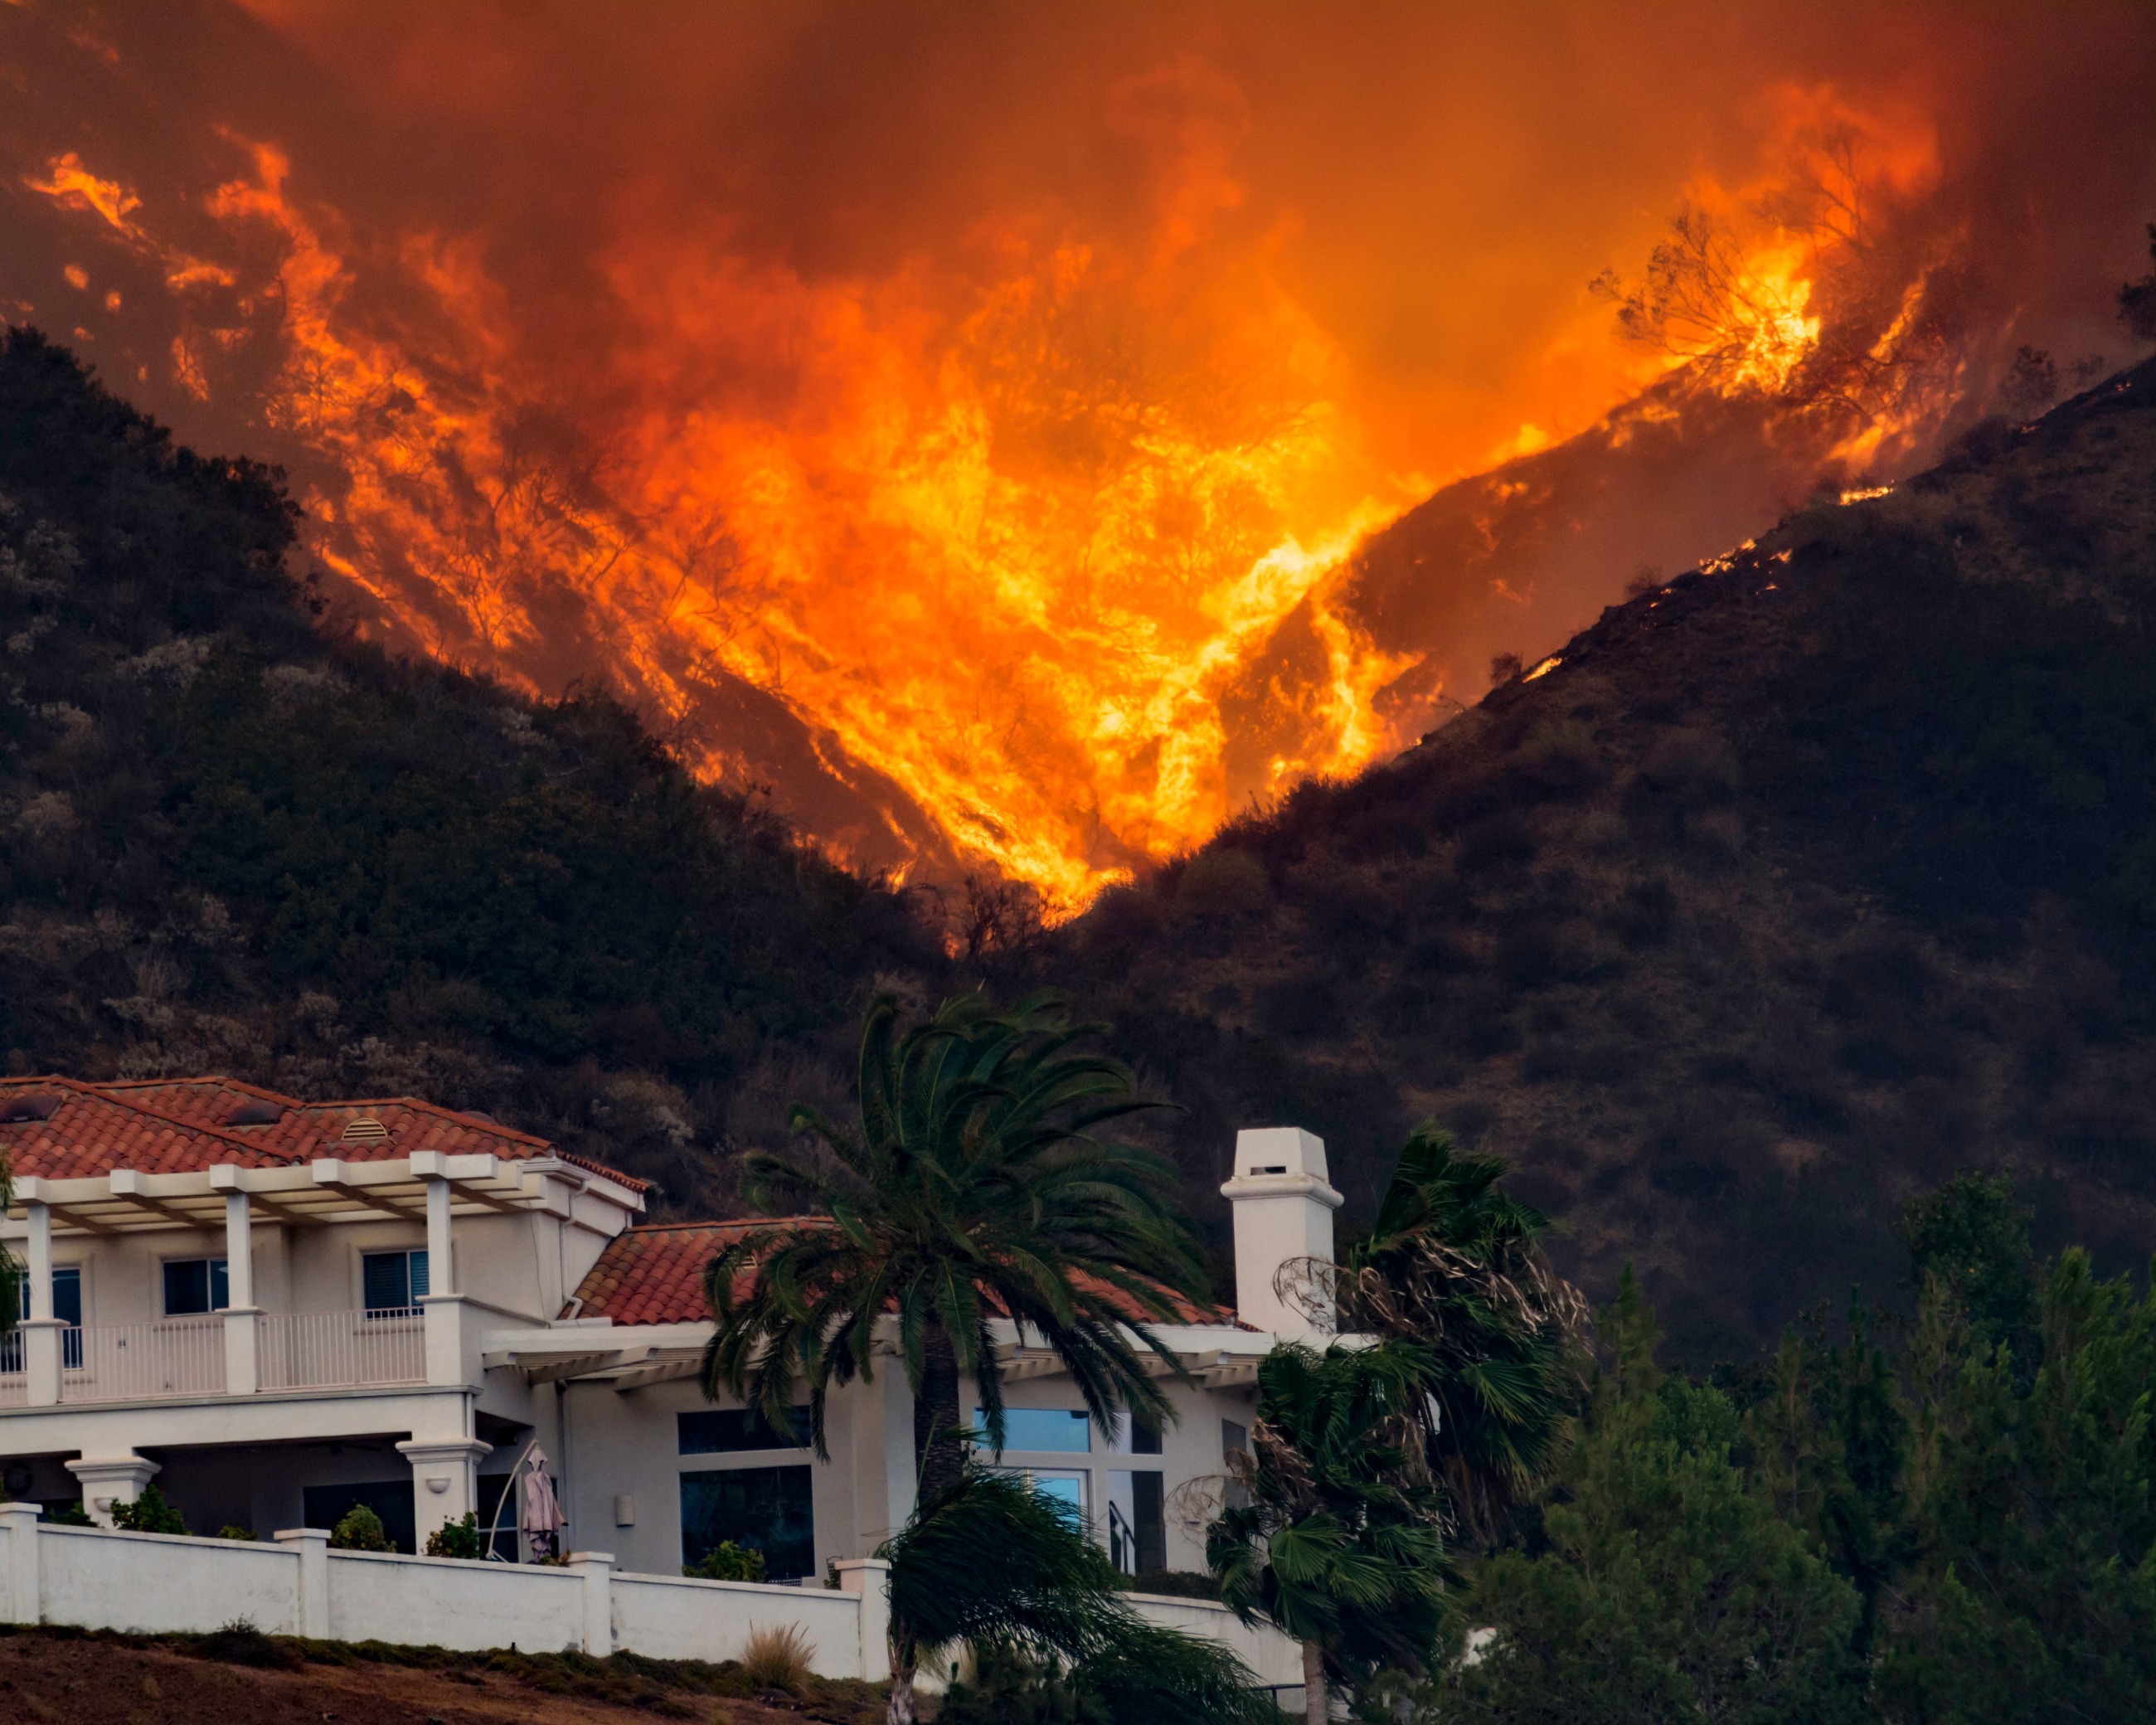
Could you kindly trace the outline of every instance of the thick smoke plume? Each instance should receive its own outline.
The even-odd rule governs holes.
[[[1306,773],[1351,772],[1476,697],[1496,654],[1539,655],[1645,572],[1685,567],[1818,490],[1890,480],[1986,411],[2029,411],[2128,340],[2110,314],[2156,205],[2156,28],[2146,9],[1671,6],[1645,21],[1601,8],[850,6],[637,10],[502,3],[413,10],[280,1],[90,11],[21,0],[0,10],[0,315],[45,326],[192,440],[284,460],[310,508],[310,547],[355,626],[551,693],[577,680],[618,687],[708,773],[766,782],[813,833],[855,861],[947,877],[990,865],[1070,906]]]

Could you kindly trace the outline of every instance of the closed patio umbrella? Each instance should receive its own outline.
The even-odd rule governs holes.
[[[567,1519],[555,1491],[543,1450],[534,1445],[527,1452],[521,1481],[521,1497],[519,1524],[521,1530],[530,1538],[534,1555],[554,1555],[558,1535]]]

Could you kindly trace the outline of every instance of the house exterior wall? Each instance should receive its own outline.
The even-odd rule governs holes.
[[[418,1537],[487,1497],[479,1483],[506,1474],[533,1443],[543,1447],[567,1517],[562,1547],[608,1553],[615,1631],[659,1651],[735,1623],[736,1595],[680,1589],[685,1476],[800,1465],[809,1468],[814,1581],[874,1552],[912,1512],[915,1476],[912,1401],[896,1358],[834,1393],[827,1414],[828,1460],[806,1448],[682,1454],[679,1416],[711,1409],[694,1374],[709,1320],[623,1323],[563,1311],[642,1200],[553,1161],[505,1183],[496,1173],[459,1173],[457,1159],[414,1155],[401,1165],[369,1164],[409,1217],[353,1209],[298,1224],[275,1217],[280,1188],[264,1189],[250,1232],[255,1305],[267,1313],[355,1313],[363,1304],[361,1260],[368,1251],[429,1248],[448,1216],[449,1262],[434,1266],[424,1318],[424,1380],[48,1406],[0,1404],[0,1462],[9,1463],[7,1496],[121,1502],[152,1478],[203,1533],[230,1522],[264,1534],[304,1525],[307,1487],[408,1483]],[[1156,1326],[1158,1335],[1204,1382],[1160,1381],[1172,1412],[1157,1454],[1134,1454],[1127,1435],[1088,1429],[1083,1450],[1029,1450],[1021,1438],[991,1465],[1083,1479],[1082,1504],[1103,1536],[1121,1475],[1160,1474],[1164,1561],[1170,1570],[1204,1568],[1199,1507],[1219,1497],[1229,1425],[1247,1430],[1255,1413],[1254,1367],[1276,1338],[1247,1322],[1271,1311],[1271,1276],[1255,1258],[1323,1251],[1337,1197],[1324,1185],[1322,1145],[1299,1132],[1290,1149],[1246,1144],[1228,1193],[1235,1205],[1245,1321]],[[590,1611],[590,1595],[556,1571],[533,1593],[500,1569],[339,1559],[311,1569],[340,1634],[380,1634],[444,1587],[464,1586],[465,1635],[490,1636],[508,1600],[550,1622]],[[213,1227],[141,1225],[118,1235],[54,1236],[54,1263],[82,1266],[85,1323],[157,1327],[165,1260],[226,1255],[225,1235]],[[1012,1332],[998,1343],[1014,1351],[1004,1401],[1015,1410],[1081,1409],[1075,1389],[1040,1348]],[[186,1558],[190,1577],[233,1571],[232,1596],[277,1595],[302,1546]],[[90,1544],[67,1559],[69,1620],[119,1621],[99,1604],[116,1547]],[[274,1178],[359,1181],[318,1164]],[[620,1308],[682,1318],[687,1301]],[[142,1548],[142,1575],[182,1560]],[[442,1200],[464,1179],[473,1181],[452,1215]],[[211,1198],[213,1168],[195,1174],[197,1198]],[[679,1241],[682,1224],[635,1236]],[[806,1611],[851,1610],[832,1596]],[[965,1384],[961,1410],[969,1418],[978,1398]],[[21,1240],[27,1220],[0,1230]]]

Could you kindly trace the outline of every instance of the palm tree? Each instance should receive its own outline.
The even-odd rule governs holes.
[[[1070,1670],[1119,1721],[1176,1718],[1183,1725],[1237,1725],[1278,1717],[1277,1710],[1237,1659],[1219,1644],[1168,1630],[1142,1620],[1121,1595],[1115,1571],[1100,1547],[1087,1537],[1074,1511],[1007,1476],[969,1471],[954,1487],[917,1509],[906,1527],[877,1552],[888,1561],[892,1682],[886,1709],[887,1725],[905,1725],[915,1718],[913,1676],[922,1656],[961,1645],[1008,1647],[1052,1667]]]
[[[1306,1721],[1318,1725],[1327,1717],[1327,1677],[1348,1681],[1381,1666],[1424,1669],[1436,1640],[1447,1574],[1442,1532],[1443,1502],[1416,1466],[1414,1410],[1429,1363],[1409,1346],[1386,1343],[1363,1349],[1337,1345],[1322,1353],[1297,1345],[1280,1347],[1261,1363],[1251,1453],[1230,1459],[1246,1502],[1227,1506],[1208,1529],[1207,1563],[1220,1582],[1222,1599],[1249,1622],[1264,1617],[1303,1645]]]
[[[1448,1134],[1427,1123],[1412,1134],[1380,1205],[1371,1235],[1343,1252],[1332,1286],[1343,1329],[1414,1343],[1424,1366],[1416,1409],[1424,1455],[1468,1529],[1488,1538],[1510,1507],[1527,1496],[1552,1465],[1578,1387],[1586,1307],[1577,1291],[1549,1271],[1540,1243],[1551,1224],[1539,1210],[1497,1189],[1507,1164],[1499,1157],[1460,1154]]]
[[[1152,1425],[1173,1417],[1143,1350],[1181,1377],[1176,1357],[1150,1325],[1185,1315],[1177,1299],[1203,1286],[1199,1257],[1191,1232],[1170,1204],[1173,1172],[1157,1157],[1096,1135],[1101,1126],[1147,1107],[1122,1065],[1075,1047],[1106,1027],[1073,1024],[1060,998],[1040,993],[998,1014],[977,992],[947,1002],[927,1021],[899,1034],[896,1000],[880,996],[865,1015],[860,1049],[859,1124],[850,1131],[798,1104],[792,1122],[828,1153],[810,1160],[760,1153],[747,1158],[749,1199],[768,1216],[784,1208],[813,1210],[750,1230],[709,1266],[706,1289],[718,1323],[702,1363],[706,1394],[730,1390],[785,1430],[797,1378],[808,1385],[812,1442],[824,1457],[824,1410],[830,1385],[872,1377],[880,1320],[889,1315],[913,1398],[919,1502],[929,1505],[961,1481],[970,1434],[959,1418],[961,1383],[974,1380],[990,1445],[1000,1454],[1006,1425],[991,1322],[1007,1317],[1055,1353],[1103,1430],[1119,1408]]]

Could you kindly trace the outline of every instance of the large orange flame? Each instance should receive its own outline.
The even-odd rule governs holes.
[[[205,208],[236,237],[275,239],[284,356],[265,415],[333,474],[305,495],[313,548],[408,639],[521,680],[565,598],[604,634],[593,647],[615,679],[670,720],[692,713],[699,687],[721,671],[773,693],[847,757],[883,773],[936,820],[956,851],[1037,886],[1054,911],[1076,908],[1110,880],[1205,839],[1245,795],[1270,796],[1303,776],[1351,772],[1400,743],[1409,719],[1378,700],[1416,655],[1379,647],[1337,597],[1352,545],[1428,487],[1394,475],[1351,408],[1342,352],[1255,254],[1224,259],[1209,245],[1214,218],[1240,195],[1219,151],[1194,151],[1164,182],[1143,244],[1118,247],[1046,224],[983,226],[963,270],[919,261],[884,279],[809,278],[690,228],[649,226],[610,253],[604,288],[629,334],[595,356],[538,352],[510,337],[515,322],[475,242],[425,231],[368,249],[327,206],[296,200],[282,150],[236,139],[252,169],[210,193]],[[1714,387],[1768,393],[1787,385],[1820,341],[1820,237],[1761,220],[1738,234],[1696,336],[1735,356]],[[68,153],[26,183],[158,257],[176,295],[233,286],[233,272],[154,238],[142,197]],[[1222,703],[1291,616],[1301,619],[1323,668],[1274,690],[1264,736],[1230,739]],[[210,392],[209,352],[243,335],[206,323],[174,344],[174,375],[197,396]],[[1688,358],[1677,348],[1601,368],[1598,389]],[[706,775],[740,770],[723,735],[684,742]],[[1575,426],[1610,405],[1606,393],[1572,404]],[[1527,425],[1506,454],[1539,448],[1551,434]],[[1264,764],[1233,777],[1231,742]],[[368,274],[398,282],[392,315]],[[1703,187],[1727,209],[1759,201]]]

